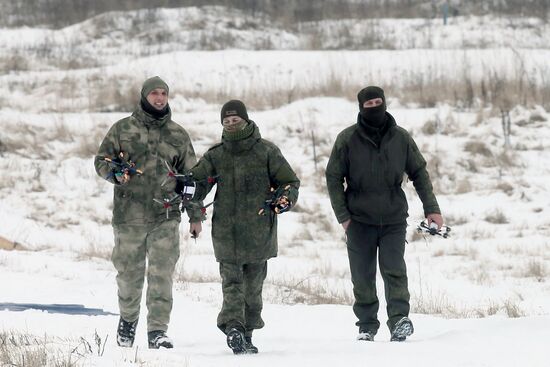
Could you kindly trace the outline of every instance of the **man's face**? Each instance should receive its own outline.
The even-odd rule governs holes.
[[[229,132],[233,132],[237,131],[237,130],[240,125],[239,124],[243,121],[244,121],[241,117],[237,116],[229,116],[231,117],[227,117],[222,120],[222,124],[225,130]]]
[[[370,99],[364,102],[363,105],[364,108],[372,108],[377,107],[383,104],[383,99],[381,98],[373,98],[375,99]]]
[[[160,110],[164,109],[168,102],[168,94],[166,90],[161,88],[156,88],[149,93],[146,98],[150,105],[152,105],[155,109]]]

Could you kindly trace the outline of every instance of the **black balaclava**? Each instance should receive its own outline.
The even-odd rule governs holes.
[[[168,94],[169,92],[169,87],[160,77],[156,76],[148,79],[143,83],[140,102],[143,110],[151,115],[156,119],[160,119],[166,115],[170,111],[168,103],[166,105],[162,110],[158,110],[147,101],[147,97],[150,92],[157,88],[165,89]]]
[[[383,127],[386,121],[386,103],[385,99],[384,92],[380,87],[374,86],[368,86],[360,91],[357,96],[359,104],[359,108],[361,117],[363,122],[370,126],[375,128],[379,128]],[[384,102],[379,106],[368,108],[364,108],[363,105],[365,101],[375,98],[381,98]]]

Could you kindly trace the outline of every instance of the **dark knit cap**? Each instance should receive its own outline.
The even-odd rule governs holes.
[[[386,108],[386,104],[384,92],[382,88],[375,86],[369,86],[365,88],[364,88],[358,93],[357,97],[359,104],[360,109],[362,109],[365,101],[376,98],[381,98],[383,101],[384,111]]]
[[[169,88],[167,84],[158,76],[154,76],[146,80],[143,84],[141,92],[141,96],[146,99],[150,92],[157,88],[165,89],[168,94],[169,92]]]
[[[248,116],[246,107],[242,101],[238,100],[231,100],[224,104],[221,110],[221,121],[222,123],[224,118],[232,116],[238,116],[247,121],[248,121]]]

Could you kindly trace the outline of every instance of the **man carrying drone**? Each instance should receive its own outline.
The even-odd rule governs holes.
[[[148,342],[149,348],[173,348],[172,340],[166,335],[172,307],[172,276],[179,254],[179,224],[181,220],[179,205],[172,205],[172,199],[176,185],[176,179],[165,180],[166,164],[176,172],[187,172],[196,162],[195,153],[188,134],[183,128],[171,120],[171,112],[168,102],[169,89],[166,83],[157,76],[144,81],[139,104],[132,115],[117,122],[112,126],[101,144],[95,160],[95,168],[98,175],[115,185],[112,225],[114,230],[115,244],[112,255],[112,260],[117,271],[118,298],[121,315],[117,332],[117,344],[127,348],[133,345],[138,321],[147,258],[148,262],[147,273],[148,287],[146,297]],[[188,207],[186,208],[190,221],[190,233],[197,237],[201,231],[201,208]]]
[[[210,148],[191,171],[196,182],[196,200],[203,200],[215,183],[207,178],[219,176],[215,198],[212,219],[212,236],[215,255],[219,265],[222,282],[223,304],[217,320],[217,326],[226,336],[227,344],[235,354],[257,353],[258,349],[252,343],[252,331],[265,326],[261,317],[262,305],[262,288],[267,272],[267,259],[277,256],[277,215],[288,211],[297,201],[300,182],[277,146],[261,138],[257,125],[249,119],[245,105],[241,101],[231,100],[221,108],[221,121],[223,128],[221,143],[217,144]]]
[[[428,221],[424,226],[436,234],[444,224],[426,167],[426,162],[409,133],[397,125],[393,116],[386,111],[386,104],[383,89],[371,85],[358,92],[359,112],[356,123],[342,131],[336,139],[326,170],[327,187],[335,215],[346,233],[348,255],[355,299],[353,310],[358,319],[356,324],[359,328],[358,340],[373,341],[380,325],[377,316],[379,304],[376,292],[377,257],[384,284],[391,341],[403,341],[413,333],[413,325],[408,316],[410,310],[407,272],[404,257],[408,204],[401,186],[405,172],[412,182],[423,204],[424,213]]]

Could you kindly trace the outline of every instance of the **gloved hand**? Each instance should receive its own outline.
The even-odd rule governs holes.
[[[177,177],[175,192],[182,197],[182,201],[184,205],[192,200],[195,194],[196,185],[194,180],[190,176]]]
[[[123,185],[124,185],[129,182],[129,181],[131,177],[127,170],[125,170],[121,172],[117,172],[113,171],[113,174],[115,179],[118,184]]]
[[[290,210],[292,206],[292,202],[290,201],[286,195],[283,195],[278,198],[274,204],[273,209],[273,210],[276,214],[280,214]]]

